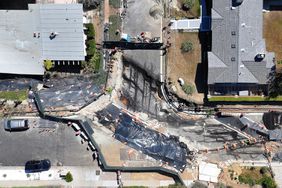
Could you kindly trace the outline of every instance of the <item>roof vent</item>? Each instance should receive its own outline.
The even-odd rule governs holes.
[[[243,2],[243,0],[232,0],[232,6],[238,6],[242,4]]]
[[[242,47],[241,52],[245,52],[245,49],[243,48]]]
[[[56,32],[51,32],[49,37],[50,39],[51,40],[52,40],[59,34]]]
[[[231,9],[231,10],[235,10],[237,8],[232,6]]]
[[[256,55],[255,60],[257,61],[261,61],[265,58],[265,54],[264,53],[260,53]]]
[[[247,25],[244,23],[242,23],[241,26],[244,27]]]
[[[231,35],[236,35],[236,31],[231,31]]]
[[[235,57],[231,57],[231,61],[235,61],[237,59]]]
[[[236,45],[235,44],[231,44],[231,48],[236,48]]]

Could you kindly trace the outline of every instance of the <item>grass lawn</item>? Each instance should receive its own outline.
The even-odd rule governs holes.
[[[177,7],[179,8],[175,9],[177,8],[172,8],[171,13],[171,17],[173,17],[177,19],[186,18],[196,18],[200,17],[200,0],[195,0],[194,7],[187,11],[182,10],[182,0],[178,0],[177,3]]]
[[[262,14],[264,15],[264,37],[266,41],[266,45],[267,51],[271,52],[275,52],[277,62],[280,62],[282,61],[282,15],[282,11],[271,11],[267,13]],[[281,62],[280,64],[277,63],[277,70],[278,68],[281,72],[282,70],[282,66]]]
[[[195,84],[197,68],[201,62],[201,46],[199,41],[198,32],[171,32],[171,38],[172,46],[169,48],[167,56],[167,75],[169,79],[172,83],[177,89],[177,95],[184,99],[188,100],[192,97],[195,102],[200,103],[203,101],[203,94],[198,94],[198,92]],[[194,94],[190,97],[184,93],[181,87],[178,83],[178,78],[182,78],[186,83],[194,86],[195,90]],[[181,44],[186,41],[190,41],[193,45],[193,51],[184,53],[181,51]]]
[[[111,15],[109,18],[109,22],[111,23],[109,29],[109,36],[110,40],[115,41],[119,41],[120,39],[120,34],[116,35],[116,30],[119,29],[120,29],[121,25],[121,18],[117,15]]]
[[[25,90],[21,90],[19,91],[1,91],[0,94],[0,99],[12,100],[14,101],[19,100],[17,101],[22,101],[26,99],[27,99],[27,91]]]
[[[271,101],[282,101],[282,96],[280,96],[276,98],[269,98],[257,96],[251,96],[241,97],[225,96],[213,96],[208,99],[210,103],[211,102],[225,102],[223,101],[230,102],[254,102]]]
[[[114,8],[120,8],[120,2],[121,4],[120,0],[109,0],[110,7],[111,6]]]

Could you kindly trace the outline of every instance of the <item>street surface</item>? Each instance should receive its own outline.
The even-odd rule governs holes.
[[[0,149],[1,153],[0,158],[0,166],[24,166],[27,161],[35,159],[50,159],[52,166],[62,165],[67,166],[89,166],[94,165],[92,157],[92,153],[86,150],[87,144],[81,145],[81,137],[76,137],[73,129],[65,124],[60,124],[53,122],[36,118],[29,119],[31,128],[26,131],[20,132],[8,132],[4,130],[3,124],[3,120],[0,121]]]

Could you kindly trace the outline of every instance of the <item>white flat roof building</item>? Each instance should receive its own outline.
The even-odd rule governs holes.
[[[84,44],[83,21],[83,12],[81,4],[29,4],[29,10],[0,10],[0,73],[32,75],[43,75],[44,73],[43,60],[63,61],[82,61],[85,59]]]
[[[172,22],[171,29],[174,30],[182,29],[187,30],[196,30],[200,29],[201,25],[201,19],[184,19],[180,20],[173,20],[169,21]]]
[[[199,165],[199,180],[204,181],[217,183],[218,181],[218,177],[221,172],[221,169],[215,164],[203,162],[202,161]]]

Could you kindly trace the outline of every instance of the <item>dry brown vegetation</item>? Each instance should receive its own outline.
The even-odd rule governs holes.
[[[266,40],[266,45],[267,51],[271,52],[275,52],[276,58],[276,62],[281,61],[282,61],[282,11],[271,11],[267,13],[264,13],[264,37]],[[282,68],[282,64],[277,64],[277,68],[281,70]]]
[[[171,32],[171,41],[172,45],[169,50],[167,57],[167,77],[177,89],[176,94],[182,98],[187,100],[191,100],[198,103],[202,103],[204,95],[197,92],[197,88],[195,83],[197,68],[199,63],[201,63],[201,48],[199,40],[198,33],[196,32],[190,33],[192,32],[186,32],[182,33],[178,32]],[[195,86],[195,93],[191,96],[186,95],[177,81],[179,77],[180,78],[184,79],[185,83]],[[189,41],[193,43],[193,49],[191,52],[183,53],[181,51],[181,44],[185,41]]]

